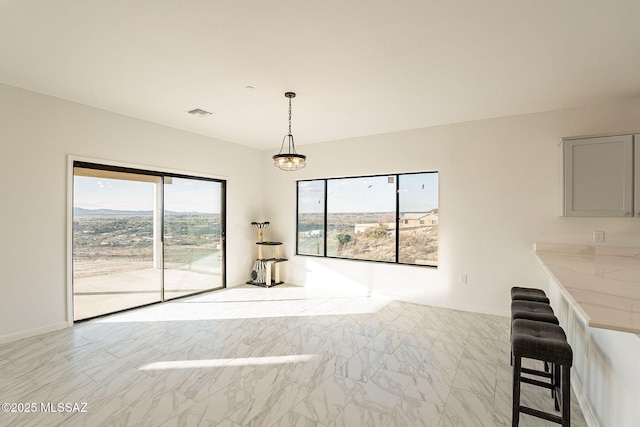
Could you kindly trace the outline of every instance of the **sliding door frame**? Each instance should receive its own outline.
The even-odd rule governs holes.
[[[196,172],[165,168],[123,162],[72,155],[67,155],[67,190],[66,194],[67,200],[66,243],[66,314],[68,327],[75,325],[73,309],[74,304],[73,285],[73,218],[74,196],[74,165],[79,162],[82,166],[95,165],[97,169],[119,171],[128,170],[132,172],[158,176],[168,176],[180,178],[218,181],[222,183],[221,194],[221,236],[222,270],[221,274],[222,288],[226,288],[226,193],[228,177],[220,175],[213,175]],[[162,298],[164,301],[164,285],[162,291]]]

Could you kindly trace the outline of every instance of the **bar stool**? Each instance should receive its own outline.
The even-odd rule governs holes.
[[[546,322],[552,324],[559,325],[559,321],[550,305],[545,303],[522,300],[513,300],[511,304],[511,322],[512,326],[515,319],[523,319]],[[548,363],[544,361],[544,374],[540,371],[528,372],[529,373],[554,380],[555,378],[553,366],[550,367]],[[551,389],[551,396],[555,398],[555,389]],[[511,356],[511,364],[513,367],[513,353]]]
[[[512,300],[522,300],[538,302],[549,304],[549,299],[544,291],[540,289],[533,288],[519,287],[515,286],[511,288],[511,296]]]
[[[520,412],[560,424],[564,427],[570,427],[570,370],[573,360],[573,355],[571,347],[566,340],[566,335],[560,326],[550,323],[524,319],[515,319],[512,324],[512,335],[511,339],[513,360],[513,378],[512,427],[518,427]],[[522,382],[554,390],[554,398],[556,409],[560,408],[561,416],[520,405],[521,384]],[[548,383],[522,376],[523,373],[534,373],[527,369],[522,367],[522,358],[539,360],[550,364],[556,367],[553,381]]]

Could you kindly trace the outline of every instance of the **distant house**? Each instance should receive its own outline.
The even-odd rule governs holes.
[[[400,227],[415,227],[431,225],[438,225],[438,214],[432,213],[408,213],[404,214],[400,219]]]
[[[402,215],[399,222],[400,228],[415,228],[438,225],[438,220],[439,218],[437,213],[430,212],[428,213],[407,213]],[[359,223],[354,225],[354,233],[361,233],[370,228],[378,225],[381,223]],[[384,223],[388,231],[395,231],[396,223]]]
[[[365,231],[367,229],[376,226],[377,226],[381,223],[358,223],[360,224],[355,224],[354,228],[354,232],[357,233],[361,233]],[[395,229],[395,224],[393,223],[386,223],[382,224],[385,225],[387,229],[387,230],[391,230]]]

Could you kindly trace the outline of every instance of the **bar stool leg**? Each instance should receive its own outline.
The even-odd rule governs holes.
[[[513,366],[513,380],[512,403],[512,427],[519,427],[520,403],[520,399],[521,385],[520,381],[521,369],[521,358],[512,356]]]
[[[563,371],[567,369],[562,366],[557,364],[553,364],[553,384],[554,386],[552,390],[552,396],[554,399],[554,404],[556,411],[560,410],[560,402],[561,396],[563,396],[561,388],[562,383],[561,382],[561,370]]]
[[[562,366],[558,368],[562,370],[562,392],[561,390],[562,398],[562,427],[570,427],[570,406],[571,398],[570,375],[570,366]]]

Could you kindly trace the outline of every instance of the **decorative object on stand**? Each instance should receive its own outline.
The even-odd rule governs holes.
[[[294,171],[306,167],[306,156],[296,152],[294,140],[291,129],[291,114],[292,110],[291,99],[297,95],[293,92],[286,92],[285,95],[289,100],[289,132],[283,139],[280,152],[272,157],[274,161],[274,165],[280,169],[286,171]],[[287,141],[288,149],[286,153],[283,153],[285,143],[285,139]]]
[[[283,283],[280,279],[280,271],[279,264],[288,260],[280,257],[280,250],[281,242],[264,241],[264,229],[269,227],[269,222],[251,222],[252,226],[258,230],[258,240],[256,243],[258,246],[258,257],[255,261],[251,271],[251,279],[246,283],[266,287],[277,285]],[[263,246],[275,246],[275,258],[264,258]]]

